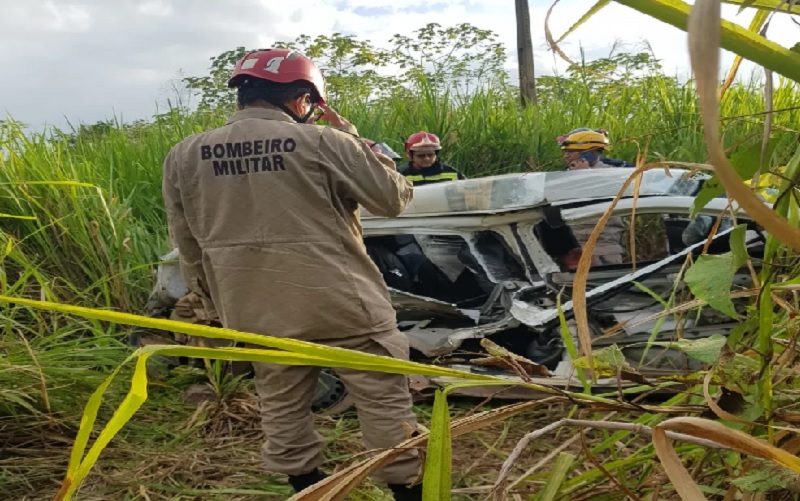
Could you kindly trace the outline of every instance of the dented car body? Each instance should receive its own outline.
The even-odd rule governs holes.
[[[617,344],[630,366],[644,377],[675,375],[698,369],[693,362],[681,353],[667,348],[644,348],[658,326],[657,340],[689,339],[729,333],[739,322],[708,307],[686,314],[664,315],[663,301],[686,287],[680,280],[688,254],[727,252],[732,228],[718,231],[708,246],[705,238],[687,243],[686,232],[694,199],[704,180],[688,177],[686,170],[652,170],[644,172],[637,195],[632,182],[617,203],[613,201],[635,169],[612,168],[594,170],[513,174],[438,183],[415,188],[414,199],[404,213],[394,218],[381,218],[361,210],[365,246],[389,286],[400,329],[408,336],[414,359],[473,371],[518,377],[501,364],[489,363],[480,341],[485,338],[515,354],[547,368],[547,376],[532,377],[534,382],[565,388],[579,385],[566,345],[559,316],[562,312],[574,344],[578,345],[571,298],[575,275],[564,258],[581,247],[573,230],[578,226],[595,225],[613,204],[613,215],[626,223],[619,246],[626,251],[621,264],[591,266],[587,279],[586,302],[594,349]],[[149,307],[151,315],[175,317],[175,305],[187,294],[173,250],[161,265]],[[737,224],[747,224],[746,241],[751,253],[757,253],[765,238],[761,230],[743,216],[737,216]],[[716,218],[725,215],[729,200],[716,197],[699,214]],[[422,392],[444,381],[413,377],[411,386]],[[741,269],[734,278],[734,287],[745,289],[750,286],[750,272]],[[619,382],[612,378],[597,380],[595,386],[616,388]],[[504,393],[511,398],[535,396],[530,391]],[[635,221],[635,239],[631,239],[630,221]]]

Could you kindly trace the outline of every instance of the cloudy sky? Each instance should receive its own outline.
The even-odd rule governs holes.
[[[516,69],[515,9],[513,0],[409,0],[403,3],[386,0],[307,0],[292,2],[285,0],[0,0],[0,120],[8,115],[39,131],[49,123],[63,128],[68,123],[92,123],[116,116],[126,121],[151,117],[171,94],[171,83],[182,75],[204,75],[211,57],[238,46],[252,47],[267,46],[277,40],[292,40],[302,33],[312,36],[337,32],[354,35],[384,46],[393,33],[409,34],[431,21],[447,26],[465,22],[496,32],[508,48],[508,69]],[[577,60],[581,45],[589,58],[605,55],[617,40],[633,45],[647,39],[669,73],[688,74],[687,38],[678,30],[613,2],[589,23],[566,39],[561,49]],[[537,74],[551,74],[559,66],[544,40],[544,16],[552,0],[529,0]],[[556,38],[594,4],[595,0],[561,0],[551,17],[551,29]],[[800,39],[800,31],[785,16],[770,27],[770,38],[789,47]],[[725,18],[746,26],[753,15],[749,11],[738,15],[736,6],[724,8]],[[729,63],[733,57],[728,53],[722,64]]]

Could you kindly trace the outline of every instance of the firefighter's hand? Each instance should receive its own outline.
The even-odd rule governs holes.
[[[330,126],[349,132],[353,128],[352,124],[341,116],[334,110],[325,104],[320,104],[318,108],[322,109],[323,113],[318,119],[320,121],[324,121],[330,124]]]
[[[587,169],[590,167],[588,162],[585,158],[580,158],[580,159],[573,161],[569,164],[569,169],[572,170],[578,170]]]

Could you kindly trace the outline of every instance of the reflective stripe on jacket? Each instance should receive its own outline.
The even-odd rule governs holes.
[[[448,181],[453,181],[466,178],[463,174],[454,168],[438,160],[430,167],[421,169],[414,166],[409,163],[399,168],[399,172],[405,176],[414,186],[419,186],[432,183]]]

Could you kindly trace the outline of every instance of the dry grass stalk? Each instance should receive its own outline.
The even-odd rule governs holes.
[[[532,441],[565,426],[574,426],[586,428],[602,429],[616,431],[627,431],[648,437],[653,437],[654,429],[644,425],[634,423],[597,421],[568,419],[563,419],[529,433],[521,439],[503,464],[493,487],[496,501],[502,501],[506,500],[507,489],[504,488],[511,469],[517,462],[524,451]],[[726,447],[716,442],[685,434],[667,431],[665,436],[672,438],[715,449],[725,448]]]

